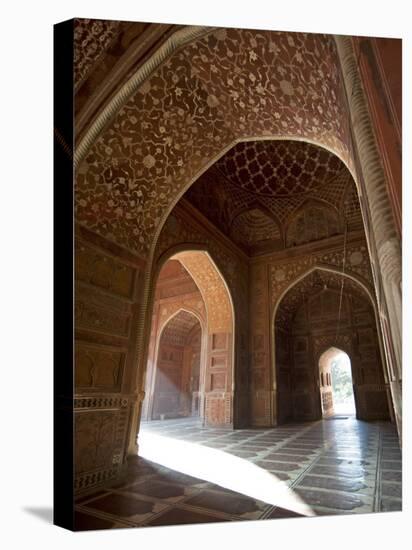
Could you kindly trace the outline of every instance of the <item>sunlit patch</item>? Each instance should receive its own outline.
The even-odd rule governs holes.
[[[282,481],[273,474],[246,460],[223,451],[206,447],[195,443],[178,440],[165,436],[143,431],[139,436],[139,455],[147,459],[177,471],[215,484],[250,497],[291,511],[306,516],[314,516],[315,514],[309,506]]]

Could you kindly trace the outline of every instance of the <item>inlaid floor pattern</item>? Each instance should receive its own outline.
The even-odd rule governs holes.
[[[192,419],[157,421],[143,424],[141,430],[217,449],[252,462],[282,480],[318,515],[401,511],[402,484],[402,462],[395,425],[384,422],[368,423],[349,418],[335,418],[310,423],[290,424],[270,429],[256,429],[234,430],[201,427],[198,420]],[[102,490],[77,497],[75,508],[76,530],[167,525],[295,517],[299,515],[287,509],[252,498],[198,478],[189,476],[136,456],[129,464],[126,478]]]

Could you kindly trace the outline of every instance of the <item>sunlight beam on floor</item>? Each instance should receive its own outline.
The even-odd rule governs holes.
[[[246,460],[221,450],[211,448],[190,442],[178,440],[165,436],[144,432],[139,435],[139,455],[149,460],[180,472],[218,485],[272,505],[275,505],[306,516],[314,516],[315,514],[309,506],[282,481],[273,474]]]

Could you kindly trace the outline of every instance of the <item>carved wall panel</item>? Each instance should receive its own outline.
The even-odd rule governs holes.
[[[75,253],[76,265],[76,277],[81,281],[103,289],[124,297],[131,298],[133,293],[135,272],[132,268],[118,260],[99,251],[83,243],[79,243]]]
[[[131,369],[135,361],[135,340],[133,331],[136,327],[136,303],[139,299],[139,284],[141,269],[141,260],[115,249],[113,245],[101,239],[96,243],[95,236],[77,226],[75,280],[75,400],[76,420],[75,458],[76,490],[83,490],[119,474],[125,462],[125,443],[132,400]]]
[[[209,333],[208,344],[208,351],[205,375],[205,395],[206,399],[205,408],[205,422],[209,425],[224,425],[233,423],[233,395],[232,391],[233,359],[232,347],[233,343],[233,336],[231,332],[221,332]]]
[[[306,243],[311,241],[324,239],[339,233],[340,232],[339,221],[337,212],[335,212],[330,207],[313,204],[303,209],[289,224],[287,228],[286,239],[286,247],[294,246]]]
[[[271,296],[272,304],[276,303],[281,295],[290,284],[310,269],[319,266],[331,267],[338,270],[342,269],[343,261],[343,239],[337,246],[330,243],[326,243],[323,249],[314,251],[306,249],[301,250],[299,256],[294,258],[279,256],[279,259],[267,259],[270,263],[270,274]],[[357,277],[368,287],[373,288],[372,274],[370,264],[366,243],[362,237],[358,237],[357,242],[348,242],[346,250],[346,259],[345,270],[347,274],[352,274]]]
[[[75,362],[75,384],[78,391],[90,390],[113,391],[120,391],[125,359],[125,353],[115,349],[108,349],[101,346],[93,346],[78,342],[76,347]]]
[[[125,458],[125,443],[130,413],[129,399],[125,397],[118,399],[106,394],[99,397],[76,399],[75,404],[75,434],[74,438],[75,452],[75,491],[87,490],[92,487],[119,475]]]

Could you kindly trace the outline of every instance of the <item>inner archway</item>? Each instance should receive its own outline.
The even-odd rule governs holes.
[[[180,418],[199,416],[200,410],[199,402],[200,390],[200,384],[201,328],[199,320],[193,314],[181,309],[166,325],[163,330],[159,341],[152,402],[151,407],[151,419]]]
[[[353,279],[345,277],[342,291],[342,273],[319,268],[315,268],[293,284],[281,299],[275,311],[275,361],[277,422],[282,423],[293,420],[316,420],[321,419],[325,402],[327,415],[332,414],[332,371],[327,369],[322,375],[319,369],[320,359],[324,351],[331,348],[343,350],[351,359],[356,417],[363,420],[389,419],[389,405],[385,386],[383,366],[373,304],[370,297],[360,284]]]
[[[356,413],[356,407],[353,388],[353,383],[350,356],[342,350],[335,347],[331,347],[321,354],[319,361],[320,390],[322,413],[323,418],[335,415],[347,415],[354,416]]]
[[[154,291],[153,309],[145,383],[145,397],[142,409],[142,420],[156,420],[170,418],[200,417],[204,425],[232,426],[233,420],[233,346],[234,320],[231,296],[223,278],[209,254],[202,250],[181,250],[169,253],[167,258],[159,259],[159,270]]]

